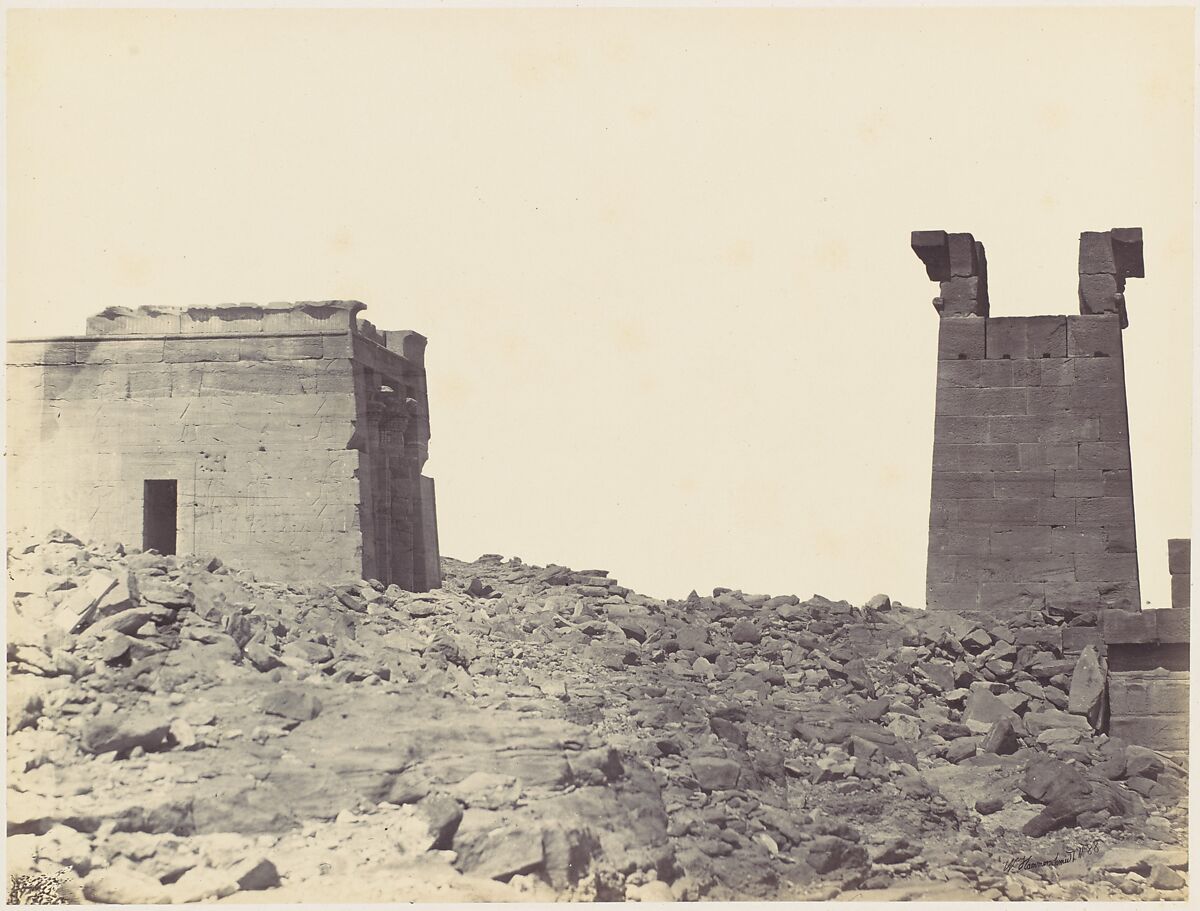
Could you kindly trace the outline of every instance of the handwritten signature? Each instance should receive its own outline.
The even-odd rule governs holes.
[[[1038,859],[1028,856],[1016,856],[1008,859],[1003,866],[1005,874],[1025,870],[1029,870],[1064,865],[1083,858],[1100,853],[1102,844],[1100,840],[1085,843],[1077,848],[1059,849],[1054,858]]]

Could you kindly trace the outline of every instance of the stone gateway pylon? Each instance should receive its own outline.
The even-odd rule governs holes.
[[[1128,325],[1124,296],[1125,279],[1144,276],[1141,228],[1082,233],[1079,242],[1079,316],[993,317],[990,313],[984,247],[969,234],[919,230],[911,235],[912,247],[941,291],[933,303],[940,316],[932,486],[927,574],[927,608],[996,611],[1056,609],[1071,613],[1109,608],[1140,610],[1140,601],[1121,330]]]

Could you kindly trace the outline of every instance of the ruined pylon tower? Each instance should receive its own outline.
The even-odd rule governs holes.
[[[1037,610],[1047,607],[1074,614],[1105,608],[1140,610],[1140,602],[1121,334],[1127,323],[1124,295],[1125,279],[1144,276],[1141,228],[1082,233],[1079,243],[1079,316],[991,317],[984,247],[969,234],[915,231],[910,240],[930,279],[940,282],[940,296],[933,301],[940,317],[926,605],[933,610]]]
[[[354,574],[417,591],[441,586],[433,481],[420,473],[428,455],[429,425],[424,356],[426,338],[410,331],[381,331],[356,316],[365,305],[354,300],[189,308],[111,308],[88,320],[86,335],[8,342],[8,514],[10,527],[60,526],[80,535],[174,553],[216,555],[235,565],[281,580],[331,578]]]

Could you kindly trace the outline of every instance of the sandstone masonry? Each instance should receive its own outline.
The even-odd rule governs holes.
[[[1159,750],[1186,751],[1188,746],[1190,663],[1190,605],[1187,587],[1176,582],[1182,578],[1190,582],[1190,539],[1169,539],[1168,544],[1168,565],[1172,581],[1172,608],[1137,611],[1106,610],[1099,613],[1099,627],[1108,661],[1108,694],[1111,716],[1109,731],[1112,735]]]
[[[927,606],[933,610],[1055,610],[1070,614],[1106,608],[1139,610],[1140,601],[1121,333],[1127,322],[1124,297],[1125,279],[1144,275],[1141,229],[1117,229],[1080,235],[1079,316],[991,317],[984,247],[969,234],[926,231],[913,232],[911,245],[941,289],[933,304],[940,315],[934,452],[927,577]]]
[[[9,525],[37,529],[43,524],[67,527],[98,539],[138,541],[161,552],[214,554],[276,579],[332,578],[348,572],[417,591],[441,585],[433,481],[420,473],[428,455],[429,423],[424,356],[426,338],[411,331],[381,331],[356,316],[365,305],[351,300],[200,308],[111,308],[89,319],[84,336],[14,341],[7,343]]]

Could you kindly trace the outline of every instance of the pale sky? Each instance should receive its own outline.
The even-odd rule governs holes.
[[[7,325],[10,336],[82,334],[86,316],[109,307],[359,298],[376,326],[425,334],[433,436],[427,473],[436,478],[442,553],[468,560],[484,552],[609,571],[625,585],[664,598],[719,586],[862,601],[880,590],[915,606],[924,602],[938,319],[930,303],[937,290],[907,244],[911,229],[970,231],[987,246],[993,315],[1075,313],[1079,232],[1142,225],[1147,278],[1129,281],[1125,349],[1142,596],[1153,607],[1170,603],[1165,539],[1191,533],[1193,37],[1191,9],[936,9],[895,10],[9,11]]]

